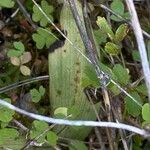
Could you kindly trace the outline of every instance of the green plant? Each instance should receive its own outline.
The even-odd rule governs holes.
[[[52,33],[51,34],[50,36],[49,32],[52,32],[48,29],[48,31],[47,31],[42,28],[38,28],[37,31],[37,33],[34,33],[32,36],[33,40],[36,42],[36,46],[38,49],[42,49],[46,44],[46,46],[48,49],[50,45],[55,42],[56,39],[55,38]]]
[[[134,117],[136,117],[140,115],[142,110],[142,109],[143,108],[138,105],[132,100],[130,100],[132,99],[126,96],[124,100],[125,100],[125,107],[128,113]],[[142,107],[142,103],[143,103],[141,98],[137,92],[130,92],[130,95],[134,97],[138,102],[140,104],[141,104]]]
[[[142,107],[142,115],[143,121],[144,119],[143,125],[150,124],[150,104],[149,103],[145,103]]]
[[[98,17],[97,20],[97,24],[100,28],[102,31],[103,32],[107,34],[111,41],[112,42],[106,42],[105,46],[104,50],[105,48],[105,50],[108,54],[118,56],[116,55],[120,54],[121,50],[121,43],[123,39],[124,39],[128,32],[128,26],[125,24],[121,24],[117,29],[115,33],[113,31],[110,25],[109,25],[104,17]]]
[[[25,52],[25,48],[22,42],[18,41],[20,42],[15,42],[13,43],[14,49],[9,49],[8,53],[7,54],[9,58],[10,56],[10,60],[11,62],[14,66],[18,66],[19,67],[22,74],[26,76],[27,76],[31,74],[30,68],[25,65],[23,65],[31,61],[32,57],[30,52]]]
[[[37,140],[38,143],[42,143],[46,141],[52,146],[55,146],[57,144],[58,136],[54,132],[48,130],[49,126],[48,125],[48,124],[42,121],[39,121],[35,120],[34,122],[33,120],[32,126],[32,130],[30,132],[30,138],[33,139],[39,136],[39,138]],[[45,132],[47,130],[49,131]]]
[[[127,12],[125,12],[124,2],[123,4],[122,0],[113,0],[113,1],[110,6],[110,7],[112,10],[113,11],[117,14],[127,19],[129,19],[129,13]],[[111,15],[110,18],[115,21],[119,22],[123,20],[119,18],[114,15]]]
[[[15,2],[12,0],[1,0],[0,3],[0,7],[12,8],[14,6]]]
[[[32,17],[33,21],[38,22],[40,22],[40,25],[44,27],[47,26],[48,22],[47,18],[46,18],[36,5],[34,5],[33,8],[33,12]],[[43,0],[41,2],[41,7],[42,9],[51,20],[53,20],[52,11],[53,13],[53,6],[49,5],[47,1]]]
[[[13,116],[15,113],[15,111],[13,110],[11,110],[2,106],[0,106],[0,122],[1,120],[4,124],[5,121],[5,123],[9,123],[13,118]],[[7,102],[11,103],[11,99],[7,98],[3,99],[7,101]]]
[[[32,99],[33,102],[38,103],[41,99],[43,95],[44,97],[45,91],[45,89],[42,85],[41,87],[40,85],[39,90],[35,89],[35,88],[30,90],[30,92]]]

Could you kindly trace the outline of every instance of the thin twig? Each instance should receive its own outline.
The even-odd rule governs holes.
[[[126,0],[126,3],[128,7],[129,11],[131,15],[131,21],[132,25],[135,35],[137,43],[141,58],[142,65],[144,77],[146,82],[146,84],[148,91],[149,103],[150,101],[150,69],[149,65],[148,58],[145,45],[143,36],[141,28],[137,14],[133,1],[134,0]]]
[[[19,8],[17,8],[12,14],[10,17],[5,20],[6,25],[10,20],[16,16],[19,11]]]
[[[26,144],[23,148],[20,149],[22,150],[29,149],[30,146],[35,145],[33,144],[37,142],[36,141],[46,134],[48,131],[52,129],[55,125],[56,124],[54,124],[50,126],[42,132],[36,137],[28,142]]]
[[[18,121],[15,119],[13,119],[12,122],[14,123],[24,131],[27,132],[30,130]]]
[[[49,78],[49,76],[47,75],[43,76],[40,76],[28,79],[18,82],[12,84],[4,87],[2,88],[0,88],[0,94],[8,91],[21,86],[29,84],[35,82],[44,80],[48,80]]]
[[[74,121],[65,119],[57,119],[49,117],[36,114],[28,112],[17,107],[1,99],[0,100],[0,104],[4,106],[21,114],[28,116],[28,117],[43,121],[50,123],[61,125],[74,126],[84,126],[97,127],[101,127],[114,128],[127,130],[138,134],[145,137],[146,138],[150,137],[150,133],[147,131],[143,129],[138,128],[136,127],[121,123],[109,122],[105,122],[89,121],[84,121],[78,120]]]
[[[30,15],[25,8],[20,0],[16,0],[17,5],[18,3],[19,8],[23,13],[24,15],[27,19],[35,31],[37,29],[37,25],[35,25],[30,16]]]

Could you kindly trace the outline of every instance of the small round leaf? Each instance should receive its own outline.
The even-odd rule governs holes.
[[[150,104],[148,103],[147,103],[143,105],[142,110],[142,118],[146,121],[150,121]]]
[[[25,65],[21,65],[20,70],[23,75],[28,76],[31,74],[31,70],[26,66]]]
[[[11,63],[15,66],[20,66],[20,59],[17,57],[11,57],[10,59]]]
[[[30,52],[26,52],[20,57],[21,63],[22,64],[24,64],[29,62],[30,60],[31,62],[32,57]]]
[[[57,143],[58,137],[55,133],[56,132],[49,131],[47,135],[47,140],[51,146],[52,144],[54,147]]]

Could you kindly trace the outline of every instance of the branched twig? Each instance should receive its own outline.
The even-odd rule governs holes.
[[[145,79],[148,91],[149,103],[150,101],[150,70],[147,54],[145,45],[142,32],[139,21],[136,11],[133,1],[134,0],[126,0],[127,5],[130,13],[131,15],[131,22],[135,35],[137,43],[141,58],[142,65],[144,77]]]
[[[62,125],[75,126],[82,126],[99,127],[115,128],[127,130],[138,134],[145,137],[146,138],[150,137],[150,133],[147,131],[143,129],[142,129],[132,126],[121,123],[109,122],[105,122],[89,121],[84,121],[78,120],[74,121],[63,119],[56,119],[49,117],[44,116],[35,114],[33,113],[28,112],[17,107],[1,99],[0,100],[0,104],[6,107],[19,113],[27,116],[31,118],[43,121],[50,123]]]

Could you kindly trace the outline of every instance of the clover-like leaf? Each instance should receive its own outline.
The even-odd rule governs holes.
[[[32,73],[31,72],[30,68],[24,65],[21,65],[20,68],[21,73],[26,76],[28,76]]]
[[[15,4],[13,0],[0,0],[0,7],[12,8],[14,5]]]
[[[12,140],[18,137],[19,136],[19,132],[15,129],[11,128],[2,128],[4,129],[0,129],[0,145],[3,145],[1,144],[7,143],[8,140]]]
[[[42,86],[39,87],[39,91],[42,97],[43,95],[44,97],[45,92],[45,88]]]
[[[55,132],[49,131],[47,134],[47,140],[50,145],[55,146],[57,144],[58,138],[57,134]]]
[[[25,50],[25,48],[22,42],[18,41],[20,42],[15,42],[13,43],[14,49],[9,49],[8,54],[7,52],[8,57],[20,57],[23,53]]]
[[[31,90],[30,91],[30,92],[32,99],[33,102],[38,103],[41,99],[41,98],[45,93],[45,89],[42,85],[41,87],[40,85],[39,90],[35,89],[35,88]]]
[[[82,79],[82,85],[83,87],[87,87],[87,86],[91,85],[95,87],[99,87],[99,81],[93,68],[91,65],[87,65],[86,67],[85,65],[84,71],[84,75]]]
[[[30,60],[31,62],[32,57],[30,52],[27,52],[23,53],[23,54],[20,58],[21,64],[25,64],[29,62]]]
[[[34,122],[32,123],[36,130],[38,131],[42,131],[46,129],[47,127],[48,129],[48,123],[47,123],[43,121],[42,121],[34,120],[36,121],[32,121]]]
[[[115,13],[120,15],[123,16],[124,12],[124,5],[122,1],[120,0],[115,0],[111,3],[111,7],[112,11],[116,12]],[[111,15],[111,19],[115,21],[123,21],[121,19],[114,15]]]
[[[19,58],[17,57],[10,57],[10,59],[11,63],[15,66],[20,66],[21,63]]]
[[[41,96],[40,92],[36,89],[35,88],[31,90],[30,91],[32,99],[33,102],[37,103],[41,100]]]
[[[142,107],[142,118],[146,121],[150,121],[150,104],[149,103],[145,103]]]
[[[7,108],[1,105],[0,106],[0,121],[4,122],[8,122],[11,121],[15,112],[15,111]],[[10,103],[11,103],[11,100],[8,98],[5,99],[5,100]]]
[[[32,130],[30,130],[30,138],[32,138],[32,139],[40,135],[48,128],[48,124],[46,122],[42,121],[35,120],[34,122],[33,120],[32,126]],[[38,139],[38,142],[44,142],[45,140],[46,133]]]
[[[132,99],[127,96],[125,98],[125,104],[127,112],[134,117],[136,117],[140,115],[141,113],[142,108],[137,104],[138,103],[142,105],[142,101],[138,93],[137,92],[133,92],[129,94],[138,102],[137,103],[133,101]]]
[[[32,17],[33,21],[38,22],[40,22],[40,25],[44,27],[48,24],[48,20],[39,9],[35,4],[33,7],[33,13]],[[43,11],[44,11],[47,16],[48,17],[53,21],[52,13],[53,11],[53,6],[50,5],[46,2],[48,1],[42,0],[41,3],[41,7]]]
[[[22,42],[18,41],[20,42],[14,42],[13,44],[16,49],[21,51],[24,52],[25,50],[25,48]]]
[[[56,115],[56,116],[61,114],[62,115],[65,117],[67,117],[67,112],[68,108],[64,107],[58,107],[56,110],[55,108],[54,115]]]
[[[120,64],[116,64],[113,68],[113,72],[116,77],[118,82],[123,85],[127,85],[129,82],[130,77],[128,72],[126,68],[123,68]]]
[[[37,31],[37,33],[34,33],[32,36],[33,40],[36,42],[36,46],[38,49],[42,49],[45,45],[47,48],[56,40],[53,35],[50,35],[47,31],[42,28],[38,28]],[[49,32],[51,32],[50,30]]]

